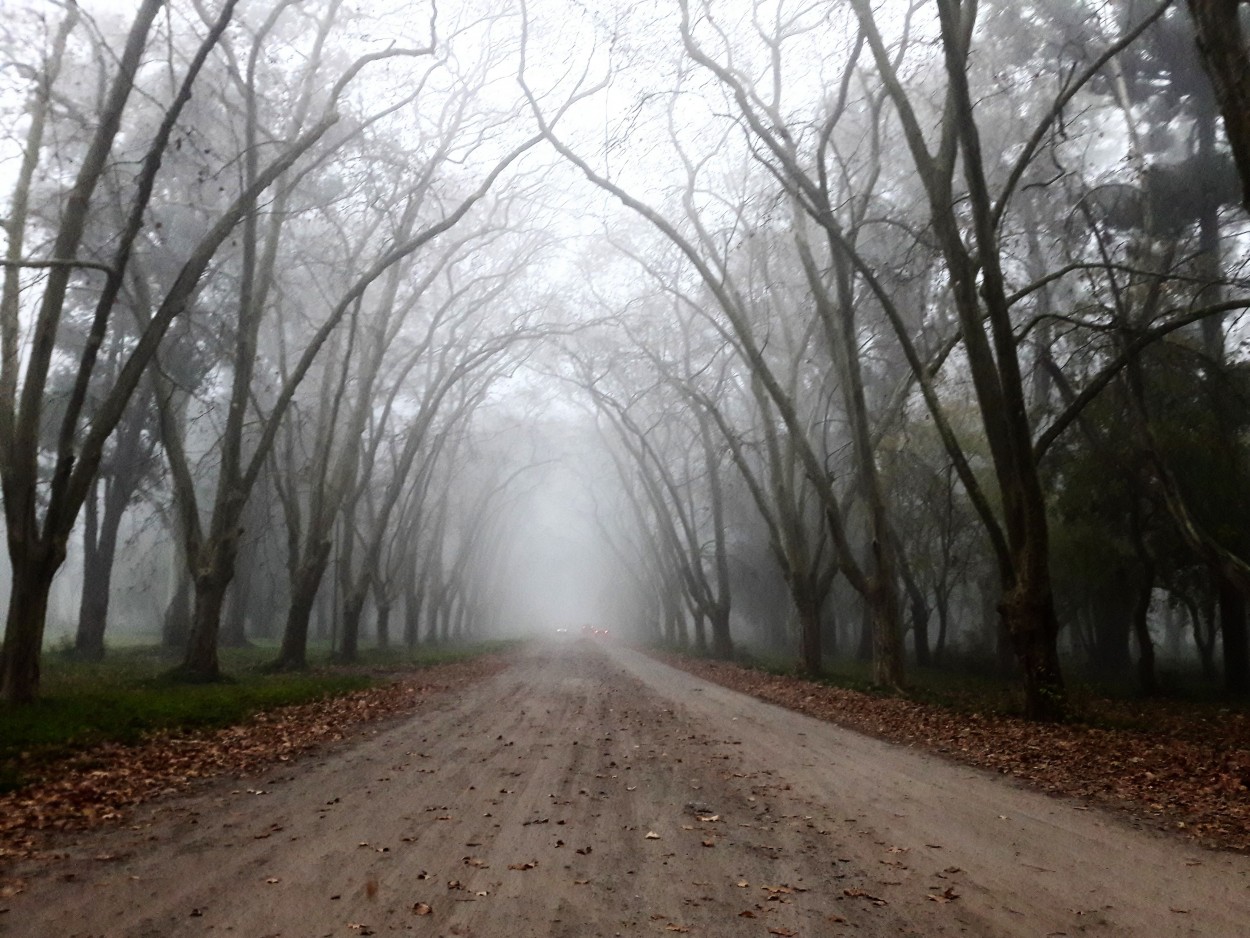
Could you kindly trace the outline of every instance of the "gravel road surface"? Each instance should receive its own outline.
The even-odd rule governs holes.
[[[506,671],[364,739],[261,778],[214,783],[190,797],[169,798],[143,813],[132,826],[65,840],[63,858],[23,869],[27,890],[0,903],[0,935],[295,938],[403,934],[497,938],[665,935],[774,936],[1241,936],[1250,934],[1250,857],[1201,851],[1082,806],[1024,790],[1000,778],[859,735],[743,696],[609,643],[577,638],[530,648]]]

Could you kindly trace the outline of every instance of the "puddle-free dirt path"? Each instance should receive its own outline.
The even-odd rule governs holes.
[[[503,938],[686,934],[711,936],[940,935],[1246,935],[1250,918],[1250,858],[1197,851],[1182,843],[1129,829],[1121,820],[1017,788],[992,776],[839,729],[718,687],[619,647],[579,639],[533,649],[508,670],[361,742],[259,779],[223,785],[157,806],[134,829],[106,831],[67,842],[68,858],[26,871],[27,891],[0,903],[0,934],[35,936],[339,936],[401,934]]]

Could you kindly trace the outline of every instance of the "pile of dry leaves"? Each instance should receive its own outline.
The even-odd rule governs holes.
[[[344,739],[358,724],[408,712],[433,695],[460,687],[499,671],[505,662],[499,656],[485,656],[408,672],[387,683],[337,697],[258,713],[246,723],[224,729],[154,734],[138,745],[105,744],[88,748],[72,758],[50,766],[45,778],[21,789],[0,795],[0,861],[30,854],[41,832],[52,830],[78,830],[121,819],[129,808],[159,795],[186,789],[194,780],[221,775],[250,775],[329,743]]]
[[[1053,794],[1079,797],[1125,811],[1158,827],[1185,833],[1208,845],[1244,851],[1250,849],[1250,721],[1242,711],[1210,711],[1173,702],[1097,702],[1106,722],[1123,723],[1130,717],[1142,730],[1109,729],[1083,724],[1041,725],[1006,716],[959,712],[898,698],[881,697],[745,668],[726,663],[667,656],[667,662],[711,681],[785,707],[897,743],[918,747],[1007,775]]]

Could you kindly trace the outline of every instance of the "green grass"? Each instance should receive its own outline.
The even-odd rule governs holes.
[[[113,647],[103,662],[82,662],[54,652],[44,656],[40,701],[21,708],[0,704],[0,791],[15,788],[45,764],[103,742],[132,743],[155,731],[225,727],[240,723],[256,712],[342,694],[371,685],[380,671],[408,669],[468,658],[499,649],[499,643],[464,646],[362,651],[359,665],[351,667],[328,667],[328,648],[310,648],[310,671],[299,673],[266,674],[262,667],[276,656],[277,647],[262,645],[220,651],[221,666],[228,679],[221,683],[192,685],[172,682],[167,675],[176,661],[154,646]]]

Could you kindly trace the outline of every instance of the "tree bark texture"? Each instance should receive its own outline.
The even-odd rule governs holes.
[[[1225,127],[1225,131],[1243,186],[1243,206],[1250,212],[1250,51],[1240,18],[1242,0],[1189,0],[1188,5],[1194,23],[1199,57],[1212,84]]]

